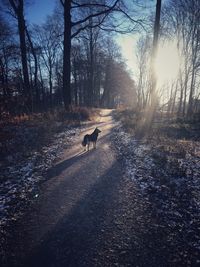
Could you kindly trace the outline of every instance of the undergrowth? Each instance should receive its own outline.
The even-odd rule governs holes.
[[[172,118],[161,116],[157,116],[151,126],[145,134],[141,134],[141,128],[140,123],[142,119],[142,114],[132,109],[127,109],[123,110],[116,110],[114,116],[116,120],[120,120],[125,130],[134,138],[150,145],[153,159],[157,167],[167,170],[167,172],[173,173],[173,176],[184,176],[184,171],[179,165],[179,161],[183,160],[187,160],[189,155],[196,157],[200,155],[199,149],[200,133],[200,122],[189,120],[180,119]],[[145,127],[142,130],[145,131]]]
[[[118,109],[113,112],[113,117],[114,115],[115,120],[120,121],[122,121],[121,122],[123,126],[126,130],[128,132],[133,134],[137,132],[136,131],[140,117],[141,117],[141,112],[137,111],[139,110],[128,108],[130,109]]]
[[[91,109],[83,107],[74,107],[68,112],[63,109],[59,109],[42,113],[38,113],[32,114],[28,116],[26,115],[18,117],[13,117],[6,121],[1,121],[0,126],[0,156],[3,160],[8,154],[21,152],[25,155],[31,151],[37,150],[52,141],[55,133],[59,133],[68,129],[72,127],[80,126],[81,123],[85,121],[95,120],[99,114],[99,109]]]
[[[10,116],[8,113],[6,117],[1,117],[0,124],[1,128],[7,125],[16,124],[25,122],[32,123],[38,123],[48,121],[56,121],[68,123],[72,124],[76,124],[86,120],[92,120],[97,116],[99,115],[99,110],[85,107],[70,107],[72,108],[68,111],[67,111],[63,108],[59,108],[47,111],[48,112],[37,113],[25,114],[17,116]]]
[[[114,112],[114,116],[116,120],[121,121],[122,124],[126,131],[134,135],[138,136],[138,133],[142,135],[138,137],[140,137],[146,136],[149,140],[149,138],[167,138],[177,140],[177,139],[186,140],[193,140],[197,141],[200,140],[200,121],[186,119],[182,118],[177,118],[164,116],[161,114],[157,114],[152,124],[148,129],[148,132],[142,122],[145,121],[144,114],[143,112],[136,109],[119,109]],[[146,131],[143,135],[142,131]]]

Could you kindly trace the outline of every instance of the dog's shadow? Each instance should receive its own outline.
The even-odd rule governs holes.
[[[49,179],[59,175],[65,170],[77,162],[81,159],[87,156],[93,149],[92,149],[88,151],[83,150],[79,152],[75,155],[70,158],[66,159],[52,167],[47,171],[47,178]]]
[[[65,170],[82,159],[85,158],[89,157],[91,155],[90,153],[95,151],[98,149],[96,148],[91,147],[89,151],[86,149],[87,150],[83,150],[83,149],[73,156],[67,159],[62,161],[63,162],[58,163],[54,166],[50,168],[47,172],[47,179],[54,178],[52,177],[58,176]],[[110,134],[109,132],[108,134],[107,134],[100,138],[98,142],[101,143],[106,139],[104,138],[109,138]],[[88,159],[89,161],[89,158]]]

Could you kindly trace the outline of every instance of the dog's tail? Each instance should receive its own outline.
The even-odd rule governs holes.
[[[86,146],[87,142],[87,139],[85,135],[84,138],[82,142],[82,146]]]

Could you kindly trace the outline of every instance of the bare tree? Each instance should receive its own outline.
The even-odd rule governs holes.
[[[22,0],[9,0],[9,2],[17,18],[19,35],[20,41],[20,45],[21,57],[23,73],[24,85],[24,92],[27,97],[29,100],[29,105],[30,103],[30,86],[28,69],[27,58],[26,36],[26,25],[24,17],[24,1]]]
[[[149,91],[150,71],[150,59],[151,47],[152,45],[150,36],[142,36],[138,41],[137,46],[137,50],[136,57],[137,55],[138,72],[137,93],[137,105],[139,109],[144,109],[146,106],[148,102],[149,98]]]
[[[171,36],[175,36],[177,39],[177,45],[182,61],[180,66],[179,79],[179,87],[180,89],[178,114],[185,116],[191,116],[193,112],[193,102],[198,95],[198,85],[200,69],[200,32],[199,28],[200,14],[200,6],[198,0],[182,0],[174,1],[176,0],[171,0],[168,4],[167,8],[168,12],[168,23],[171,27]]]
[[[53,79],[54,69],[57,58],[60,54],[59,45],[60,40],[57,38],[56,29],[56,24],[53,18],[54,17],[48,17],[47,21],[41,26],[36,26],[35,30],[35,34],[37,37],[37,45],[41,47],[42,52],[41,55],[46,68],[48,72],[49,90],[50,102],[50,106],[52,109],[53,103],[53,96],[52,98],[53,90]]]
[[[151,99],[151,107],[153,111],[155,110],[156,92],[156,87],[157,83],[155,71],[155,60],[157,52],[158,47],[158,43],[160,27],[160,23],[161,5],[161,0],[157,0],[156,9],[155,21],[154,26],[153,42],[152,51],[152,83],[150,95]]]
[[[129,27],[125,29],[120,29],[120,23],[117,23],[117,25],[110,24],[109,27],[105,26],[104,24],[107,18],[114,12],[120,13],[136,25],[137,24],[141,24],[141,20],[134,20],[127,14],[123,8],[125,6],[123,2],[119,0],[111,1],[104,1],[100,2],[94,1],[80,1],[60,0],[62,5],[64,9],[64,39],[63,68],[63,95],[65,107],[67,109],[70,107],[71,103],[70,75],[71,71],[70,54],[71,56],[71,39],[74,38],[81,32],[88,28],[93,28],[98,27],[104,30],[112,31],[112,30],[126,33],[125,32],[133,30],[134,27]],[[76,11],[82,9],[86,9],[86,8],[91,10],[91,13],[72,22],[71,16],[71,12],[76,15]],[[93,20],[101,16],[100,20]]]
[[[9,78],[9,72],[10,66],[9,68],[9,63],[11,60],[11,59],[13,52],[12,46],[13,42],[12,37],[12,33],[11,29],[5,20],[0,16],[0,26],[1,30],[0,35],[0,74],[1,90],[1,94],[5,97],[12,94],[11,93],[8,88]]]
[[[34,45],[30,34],[27,28],[26,29],[26,33],[28,41],[30,46],[30,50],[34,60],[34,81],[32,91],[32,93],[35,89],[36,95],[36,104],[37,108],[40,108],[40,94],[38,84],[38,64],[37,53],[37,49]]]

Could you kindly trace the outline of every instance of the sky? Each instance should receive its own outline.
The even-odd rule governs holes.
[[[27,20],[31,23],[35,24],[39,24],[44,22],[47,15],[51,15],[55,7],[56,3],[59,0],[32,0],[28,2],[30,3],[26,10],[26,14]]]
[[[121,48],[121,50],[123,57],[125,60],[128,68],[133,76],[133,78],[136,74],[137,63],[136,62],[136,48],[138,37],[138,35],[134,34],[128,34],[124,35],[118,35],[116,39],[116,41]]]

